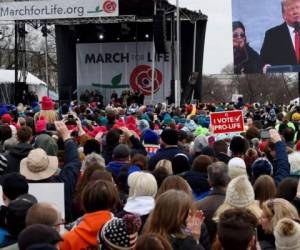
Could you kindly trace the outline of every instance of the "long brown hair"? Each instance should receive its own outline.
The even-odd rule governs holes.
[[[94,172],[99,170],[105,172],[105,168],[98,164],[93,164],[95,165],[90,165],[86,167],[85,171],[84,171],[82,176],[77,183],[75,191],[75,199],[79,199],[83,190],[87,184],[90,180],[90,179]]]
[[[259,201],[261,207],[263,202],[269,199],[271,199],[275,197],[276,193],[276,187],[273,178],[267,175],[262,175],[255,181],[254,186],[253,185],[255,195],[255,199]]]
[[[156,233],[164,237],[169,238],[172,233],[177,237],[185,237],[185,235],[182,231],[182,227],[184,227],[190,210],[192,206],[192,199],[189,195],[182,191],[176,190],[168,190],[162,194],[157,198],[155,207],[148,219],[144,229],[144,233]]]
[[[158,234],[145,234],[138,238],[135,250],[171,250],[173,249],[169,241],[165,238]]]
[[[162,183],[157,193],[156,197],[158,197],[165,192],[171,189],[180,190],[192,197],[192,193],[191,189],[189,185],[185,180],[185,179],[181,177],[176,175],[171,175],[173,176],[168,176]]]

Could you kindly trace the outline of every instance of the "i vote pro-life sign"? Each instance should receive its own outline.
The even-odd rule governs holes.
[[[238,110],[235,111],[217,112],[210,113],[210,120],[214,135],[215,134],[228,133],[232,133],[243,132],[244,130],[244,124],[243,115],[242,111]]]

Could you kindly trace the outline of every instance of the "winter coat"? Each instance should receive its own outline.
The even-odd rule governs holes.
[[[20,164],[21,160],[27,157],[29,153],[33,148],[31,144],[27,143],[20,143],[14,147],[9,151],[6,153],[7,165],[6,173],[10,173],[17,172],[17,174],[20,170]]]
[[[81,250],[97,250],[98,248],[97,239],[97,235],[102,226],[113,217],[112,213],[109,211],[99,211],[91,213],[85,214],[82,219],[78,226],[77,226],[69,232],[66,233],[63,237],[63,241],[59,244],[60,250],[72,250],[76,249]]]
[[[107,165],[106,170],[111,172],[116,177],[118,177],[120,173],[120,170],[124,167],[128,165],[128,162],[126,161],[112,161]]]
[[[75,191],[77,181],[80,173],[81,163],[79,159],[79,155],[77,149],[77,144],[71,139],[64,141],[64,165],[58,175],[55,175],[45,180],[33,181],[29,182],[36,183],[64,183],[65,203],[65,209],[66,221],[69,222],[73,220],[72,213],[72,203],[73,195]]]
[[[205,192],[209,191],[210,187],[207,180],[208,178],[207,173],[203,173],[198,171],[191,170],[184,173],[182,176],[188,183],[191,187],[194,194],[197,196]]]
[[[164,159],[172,161],[173,157],[178,154],[180,153],[184,153],[183,154],[185,153],[176,146],[173,147],[171,147],[163,148],[159,149],[155,155],[151,157],[149,161],[148,166],[149,171],[153,171],[154,170],[156,165],[159,161]]]
[[[225,193],[226,195],[225,189],[218,188],[214,188],[208,195],[208,196],[201,200],[195,203],[196,208],[203,211],[205,216],[205,220],[204,222],[207,228],[209,236],[211,242],[213,242],[216,234],[216,230],[217,230],[216,224],[212,219],[216,211],[220,205],[224,203],[225,197]]]
[[[201,233],[200,237],[199,242],[205,250],[210,250],[211,248],[211,244],[208,232],[207,225],[206,227],[205,223],[202,223],[201,226]]]
[[[284,178],[289,177],[290,173],[290,165],[288,161],[288,157],[285,144],[281,141],[280,141],[275,144],[275,146],[276,158],[273,163],[274,165],[274,178],[276,186],[281,182]]]
[[[191,236],[187,236],[187,237],[182,239],[174,236],[171,237],[171,242],[173,249],[174,250],[204,250],[203,246],[201,244],[197,244],[197,243],[193,237]]]

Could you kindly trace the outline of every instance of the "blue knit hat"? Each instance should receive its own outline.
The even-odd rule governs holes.
[[[158,144],[159,140],[159,138],[158,134],[154,132],[154,131],[150,129],[146,129],[143,134],[141,139],[143,140],[145,144]]]
[[[2,116],[4,114],[8,113],[9,109],[9,106],[5,104],[1,105],[0,106],[0,116]]]
[[[259,157],[252,165],[251,168],[253,177],[256,179],[257,178],[261,175],[272,175],[273,171],[273,167],[272,165],[267,158],[263,157]]]

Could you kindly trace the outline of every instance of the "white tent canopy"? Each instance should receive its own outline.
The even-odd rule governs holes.
[[[36,92],[40,100],[43,96],[47,95],[47,84],[43,81],[35,76],[29,72],[27,72],[26,83],[28,86],[28,90]],[[3,84],[14,84],[15,82],[15,71],[13,70],[0,69],[0,85]],[[58,96],[55,92],[51,91],[50,90],[50,95],[54,100],[58,100]],[[19,76],[21,72],[19,70]]]
[[[13,70],[0,69],[0,84],[14,83],[15,81],[15,71]],[[27,72],[27,74],[26,83],[29,85],[40,85],[47,86],[47,84],[29,72]],[[19,75],[20,75],[20,70],[19,73],[18,71]],[[21,80],[22,82],[22,79]]]

